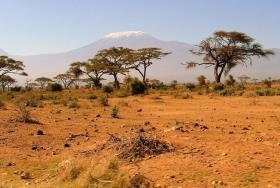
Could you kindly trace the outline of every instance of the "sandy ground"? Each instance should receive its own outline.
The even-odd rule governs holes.
[[[221,181],[223,185],[215,186],[238,187],[280,187],[280,97],[260,97],[256,98],[236,97],[221,97],[195,96],[191,99],[175,99],[169,96],[164,96],[159,99],[152,98],[151,95],[143,97],[109,98],[110,107],[101,107],[98,102],[85,99],[79,99],[80,109],[70,109],[62,105],[56,105],[51,102],[45,102],[44,108],[33,108],[32,115],[35,119],[40,121],[42,125],[26,124],[13,121],[17,113],[13,104],[8,104],[6,110],[0,110],[0,186],[22,187],[27,185],[37,187],[46,182],[50,182],[54,179],[52,175],[60,162],[67,159],[81,157],[89,158],[94,156],[82,154],[92,150],[99,144],[105,142],[111,134],[123,136],[132,134],[141,128],[157,137],[173,144],[176,149],[174,152],[164,154],[137,162],[137,170],[150,179],[154,181],[157,186],[166,187],[214,187],[213,181]],[[120,111],[117,119],[111,118],[111,109],[114,104],[119,104]],[[32,180],[22,180],[16,172],[30,171]],[[87,131],[90,136],[86,139],[82,136],[77,136],[73,141],[66,141],[70,134],[85,134]],[[127,162],[124,168],[134,171],[136,166]],[[40,136],[36,135],[38,129],[43,130],[44,134]],[[63,148],[66,142],[70,144],[70,148]],[[32,150],[32,146],[38,146],[37,150]],[[101,117],[96,117],[98,113]]]

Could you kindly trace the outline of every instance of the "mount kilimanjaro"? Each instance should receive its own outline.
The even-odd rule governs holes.
[[[189,60],[196,61],[200,61],[203,59],[194,55],[188,51],[195,48],[195,46],[190,44],[174,41],[168,41],[160,40],[144,32],[138,31],[131,31],[127,32],[122,32],[112,33],[86,46],[63,53],[49,54],[26,56],[11,55],[0,49],[0,55],[8,55],[17,60],[23,61],[26,67],[25,71],[29,74],[28,79],[34,79],[41,76],[52,77],[60,73],[64,73],[72,62],[79,61],[83,61],[87,60],[95,55],[95,53],[102,49],[121,46],[133,49],[137,49],[147,47],[157,47],[167,52],[171,52],[172,54],[165,57],[157,62],[154,63],[148,71],[148,78],[161,80],[167,82],[173,80],[177,80],[181,82],[187,82],[194,81],[197,76],[202,74],[206,76],[209,80],[213,80],[213,76],[212,69],[206,69],[202,67],[186,70],[182,63]],[[246,67],[239,66],[233,69],[231,73],[236,77],[242,75],[247,75],[253,78],[263,79],[269,77],[280,79],[280,49],[272,49],[276,54],[268,59],[264,58],[260,59],[255,58],[253,64]],[[22,80],[27,79],[23,77],[17,77],[17,79]]]

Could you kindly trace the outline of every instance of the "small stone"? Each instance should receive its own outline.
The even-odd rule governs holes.
[[[229,134],[234,134],[234,131],[229,131]]]
[[[66,143],[64,144],[64,148],[66,148],[70,147],[70,144]]]
[[[142,109],[138,109],[137,112],[142,112],[143,110]]]
[[[144,124],[146,126],[152,124],[148,121],[145,121]]]
[[[37,130],[36,134],[39,135],[44,135],[44,132],[41,130]]]
[[[145,132],[144,128],[140,128],[139,131],[140,132]]]
[[[68,119],[69,120],[71,120],[70,116]]]
[[[28,172],[23,172],[21,175],[21,179],[30,179],[30,173]]]
[[[38,146],[36,145],[32,145],[31,149],[33,150],[37,150],[38,148]]]
[[[227,156],[228,154],[224,152],[223,154],[222,152],[222,156]]]
[[[97,114],[96,117],[101,117],[101,115],[99,114]]]

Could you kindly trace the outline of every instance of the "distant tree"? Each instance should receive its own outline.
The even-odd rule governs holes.
[[[150,88],[155,89],[163,88],[164,87],[164,83],[159,80],[155,79],[151,79],[153,80],[147,80],[147,83]]]
[[[75,62],[71,64],[69,69],[68,72],[70,74],[73,76],[72,81],[72,82],[75,87],[75,88],[79,88],[80,86],[81,81],[82,83],[81,75],[82,77],[83,73],[78,65],[79,65],[83,62]]]
[[[268,50],[264,50],[260,44],[254,42],[254,39],[250,37],[243,33],[237,32],[231,32],[219,31],[215,32],[213,36],[207,39],[202,41],[198,46],[198,50],[190,50],[193,54],[201,56],[205,56],[202,63],[192,62],[186,62],[187,68],[191,68],[197,65],[204,65],[207,67],[214,67],[214,74],[216,82],[221,82],[221,78],[222,74],[228,74],[232,68],[238,65],[246,65],[247,62],[252,63],[252,57],[256,56],[257,57],[266,57],[274,54],[273,52]]]
[[[17,61],[13,59],[6,56],[0,56],[0,77],[4,75],[11,74],[16,74],[24,76],[28,76],[27,75],[24,71],[24,66],[22,62],[21,61]]]
[[[178,81],[176,80],[172,80],[170,83],[170,87],[174,89],[176,89],[177,85],[178,85]]]
[[[16,80],[11,77],[8,75],[3,75],[1,76],[0,77],[0,82],[2,89],[2,91],[5,91],[6,87],[10,87],[12,84],[16,83]]]
[[[73,75],[68,72],[61,74],[59,74],[53,78],[63,85],[64,88],[67,89],[70,87],[73,82]]]
[[[98,52],[95,57],[99,62],[103,62],[106,67],[106,71],[108,74],[113,76],[114,80],[114,87],[117,89],[121,88],[120,87],[120,83],[118,79],[118,76],[119,74],[124,75],[128,72],[128,67],[129,63],[131,60],[131,54],[133,50],[128,48],[118,47],[111,47],[113,48],[105,49],[104,49]]]
[[[205,86],[206,84],[206,77],[203,75],[201,75],[197,77],[197,79],[199,86]]]
[[[108,73],[107,67],[106,67],[105,63],[103,63],[101,58],[92,58],[94,59],[89,59],[88,62],[80,62],[72,63],[71,66],[78,71],[83,74],[86,75],[96,88],[100,88],[102,86],[101,81],[102,79],[103,81],[103,76],[107,73]]]
[[[271,88],[272,86],[272,80],[270,76],[269,78],[264,80],[263,83],[268,87],[266,88]]]
[[[154,60],[160,60],[161,58],[170,54],[170,52],[161,52],[163,51],[159,48],[143,48],[134,52],[132,57],[133,57],[132,61],[131,62],[131,68],[136,69],[134,70],[138,71],[142,78],[143,83],[146,85],[146,80],[147,68],[151,66],[152,65]]]
[[[241,84],[243,84],[243,85],[247,83],[251,78],[249,76],[245,75],[242,75],[237,78],[240,80]]]
[[[49,83],[53,82],[50,78],[44,77],[40,77],[36,79],[35,78],[35,82],[37,82],[38,83],[40,88],[43,89],[45,89]]]
[[[250,80],[255,84],[259,81],[258,80],[257,78],[254,78]]]

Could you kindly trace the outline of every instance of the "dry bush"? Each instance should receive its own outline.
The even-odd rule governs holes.
[[[140,134],[135,137],[130,139],[124,140],[117,146],[118,153],[118,157],[122,159],[127,159],[125,160],[133,161],[147,157],[150,157],[159,155],[165,153],[170,152],[174,150],[174,147],[170,144],[164,141],[144,135],[145,134]]]
[[[17,102],[16,105],[16,111],[18,112],[17,115],[18,117],[16,119],[17,121],[25,123],[38,124],[39,124],[39,122],[35,120],[34,120],[31,118],[30,109],[27,107],[25,102]]]
[[[244,93],[243,96],[246,97],[250,98],[253,97],[257,97],[256,93],[253,91],[248,91]]]
[[[99,102],[101,106],[109,106],[108,96],[106,95],[101,96],[99,98]]]
[[[92,166],[91,171],[88,171],[87,175],[85,179],[82,184],[83,184],[83,187],[98,187],[119,188],[149,188],[153,187],[153,183],[144,176],[140,174],[136,174],[132,176],[131,176],[126,172],[122,172],[120,169],[120,165],[118,160],[116,159],[111,159]]]
[[[191,95],[187,93],[183,93],[183,94],[178,93],[174,95],[174,98],[179,99],[192,99],[193,98],[192,95]]]
[[[112,109],[111,113],[111,117],[114,118],[118,118],[119,110],[120,109],[116,106],[115,105]]]
[[[175,148],[172,145],[165,141],[146,135],[142,133],[140,133],[130,138],[123,137],[119,137],[112,135],[110,135],[110,137],[106,143],[98,146],[95,148],[95,152],[97,152],[101,151],[105,149],[111,149],[116,151],[119,159],[123,159],[127,160],[131,162],[135,161],[140,160],[147,157],[152,157],[165,153],[174,151]]]

